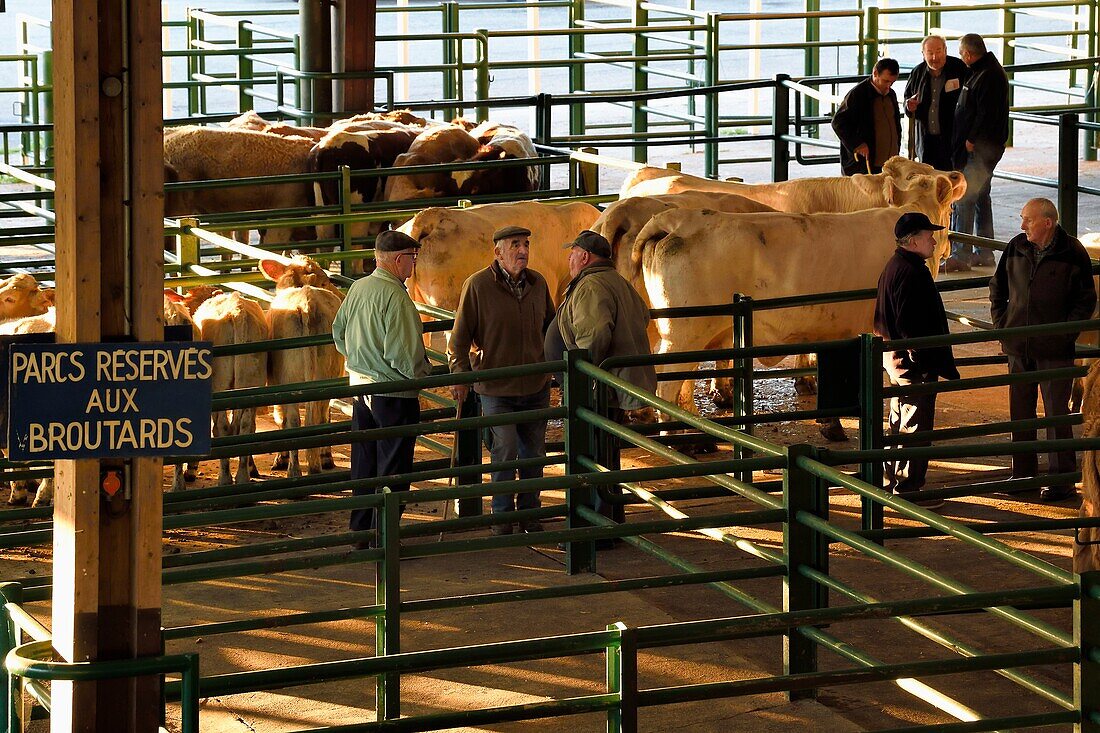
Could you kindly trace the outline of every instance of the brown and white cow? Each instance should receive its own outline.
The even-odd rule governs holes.
[[[167,180],[180,182],[277,175],[304,174],[308,171],[308,158],[315,141],[304,137],[272,135],[254,130],[188,126],[164,131],[164,151]],[[233,212],[307,208],[313,205],[312,189],[307,182],[301,182],[166,192],[165,215],[173,217]],[[261,231],[261,240],[266,243],[284,243],[299,239],[311,239],[315,236],[312,227],[276,228]]]
[[[300,256],[292,259],[289,265],[275,260],[260,260],[260,269],[266,278],[275,282],[276,291],[266,315],[272,339],[279,339],[331,333],[333,321],[342,300],[339,290],[332,284],[324,270],[313,260]],[[272,351],[268,363],[269,383],[283,385],[337,378],[344,374],[344,361],[332,343],[323,345]],[[302,423],[299,404],[275,405],[274,416],[278,428],[298,428]],[[308,472],[312,474],[334,466],[330,448],[305,448]],[[322,425],[329,423],[329,399],[305,404],[305,426]],[[286,468],[288,478],[302,476],[297,449],[287,453],[279,452],[273,469]]]
[[[538,166],[510,167],[453,172],[453,176],[458,184],[460,196],[469,196],[528,192],[538,190],[540,183],[540,170]],[[529,136],[517,127],[495,122],[484,122],[470,130],[470,134],[479,140],[480,146],[470,162],[502,160],[537,159],[538,155]]]
[[[396,159],[394,167],[404,167],[452,163],[469,160],[475,156],[481,147],[479,141],[463,128],[452,126],[441,126],[427,129],[418,135],[409,147],[408,151]],[[404,201],[427,198],[435,198],[459,195],[459,183],[451,172],[438,172],[388,177],[383,198],[387,201]]]
[[[216,346],[256,342],[270,339],[270,332],[263,310],[258,303],[239,294],[214,292],[193,310],[193,318],[202,340],[211,342]],[[267,352],[250,353],[216,357],[212,372],[212,388],[215,392],[263,386],[267,383]],[[212,418],[212,434],[214,438],[233,435],[255,434],[256,407],[215,412]],[[235,477],[236,484],[247,483],[250,477],[258,477],[258,471],[250,454],[242,454]],[[234,482],[228,456],[220,459],[219,484],[225,485]]]
[[[707,191],[737,194],[765,204],[778,211],[794,213],[854,212],[872,208],[918,206],[935,222],[945,226],[949,224],[951,204],[961,198],[967,189],[965,179],[960,172],[937,172],[925,164],[898,157],[888,160],[882,174],[800,179],[773,183],[751,184],[712,180],[665,169],[642,168],[625,181],[620,194],[621,198],[693,191]],[[928,263],[934,275],[938,273],[939,259],[947,254],[949,245],[945,231],[937,234],[936,254]]]
[[[449,310],[456,310],[463,282],[471,275],[489,265],[494,258],[492,233],[507,225],[524,226],[532,231],[529,266],[544,276],[553,299],[558,303],[569,280],[568,253],[561,245],[575,238],[580,231],[590,228],[600,214],[596,208],[586,203],[555,205],[533,202],[514,202],[480,205],[463,209],[427,208],[400,227],[400,231],[418,240],[421,244],[415,270],[406,283],[414,300]]]
[[[874,209],[851,213],[790,214],[786,213],[729,214],[703,210],[679,209],[661,213],[650,220],[637,237],[632,260],[639,272],[653,308],[725,304],[733,291],[759,299],[872,288],[895,248],[893,229],[900,214],[912,209]],[[872,329],[873,300],[864,300],[756,312],[753,325],[755,345],[780,344],[847,338]],[[660,340],[658,353],[731,347],[732,323],[728,317],[702,317],[685,319],[655,318]],[[662,382],[657,392],[664,400],[674,400],[682,385],[677,382]],[[657,368],[660,372],[683,368],[677,365]]]

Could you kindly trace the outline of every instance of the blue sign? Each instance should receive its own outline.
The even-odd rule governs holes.
[[[115,343],[111,344],[12,344],[9,355],[9,458],[17,460],[157,456],[191,456],[207,454],[210,448],[211,375],[213,364],[212,346],[209,342]]]

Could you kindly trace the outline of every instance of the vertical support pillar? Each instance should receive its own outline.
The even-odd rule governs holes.
[[[485,29],[479,29],[474,32],[478,37],[478,50],[476,64],[476,100],[483,101],[492,98],[490,89],[491,81],[489,62],[489,31]],[[488,106],[480,105],[476,108],[477,121],[482,122],[487,121],[490,114]]]
[[[351,182],[351,171],[350,166],[340,166],[340,196],[341,214],[346,216],[352,214]],[[340,249],[341,253],[351,252],[353,248],[352,235],[353,225],[346,222],[340,225]],[[346,277],[353,268],[349,267],[348,259],[340,258],[340,274]],[[359,271],[365,271],[365,268]]]
[[[1098,36],[1100,32],[1100,0],[1089,0],[1087,7],[1088,16],[1087,51],[1087,57],[1095,57],[1100,50],[1100,40]],[[1084,71],[1085,78],[1084,82],[1085,94],[1083,102],[1085,109],[1092,110],[1097,106],[1097,96],[1096,85],[1098,81],[1098,74],[1095,64],[1090,64]],[[1087,161],[1097,161],[1097,132],[1092,129],[1087,129],[1084,135],[1084,152],[1083,159]],[[1100,117],[1095,111],[1088,111],[1085,118],[1089,123],[1095,123]]]
[[[332,46],[330,12],[328,0],[300,0],[299,7],[301,50],[300,69],[304,72],[326,74],[332,72]],[[305,80],[304,108],[307,113],[304,125],[326,126],[332,120],[332,79],[307,76]]]
[[[338,57],[333,67],[344,72],[374,72],[376,68],[377,3],[358,0],[340,0],[337,26],[339,33],[336,38],[340,39]],[[375,82],[373,77],[343,79],[336,82],[336,93],[337,109],[343,112],[368,112],[374,110]]]
[[[445,100],[455,100],[459,98],[459,87],[461,80],[457,70],[459,41],[454,39],[446,39],[443,44],[443,96]],[[460,29],[459,3],[454,0],[450,0],[443,3],[442,30],[444,34],[458,33]],[[444,107],[444,115],[446,119],[452,119],[458,115],[454,106]]]
[[[1073,602],[1074,641],[1080,651],[1081,659],[1074,667],[1073,681],[1075,706],[1081,715],[1081,722],[1074,726],[1074,733],[1100,733],[1100,662],[1097,657],[1100,652],[1100,602],[1095,595],[1100,587],[1100,571],[1092,571],[1079,574],[1080,591],[1079,598]]]
[[[1016,29],[1016,20],[1015,11],[1011,6],[1012,0],[1005,0],[1005,7],[1001,10],[1003,38],[1001,48],[1001,62],[1004,67],[1013,66],[1016,62],[1016,50],[1013,42]],[[1010,116],[1008,123],[1009,133],[1006,144],[1009,148],[1014,145],[1014,123]],[[1008,105],[1010,109],[1015,106],[1015,86],[1008,84]],[[1010,79],[1014,76],[1014,72],[1008,71]]]
[[[482,461],[481,430],[476,428],[466,428],[457,431],[456,465],[463,466],[480,465]],[[477,516],[482,515],[482,502],[480,497],[469,497],[457,500],[457,512],[458,517]],[[471,388],[462,406],[461,415],[465,417],[477,416],[479,409],[479,401]],[[456,480],[459,485],[481,484],[483,478],[479,473],[460,477]]]
[[[587,350],[570,350],[565,352],[566,366],[562,391],[564,405],[567,411],[565,429],[566,472],[571,475],[585,473],[589,470],[580,464],[579,457],[595,458],[594,428],[579,418],[576,411],[581,408],[593,409],[594,399],[592,380],[578,370],[576,365],[580,361],[587,361],[589,357]],[[568,574],[577,574],[581,572],[595,572],[595,541],[572,541],[566,544],[566,566]],[[593,508],[595,503],[594,490],[589,486],[568,488],[566,493],[567,517],[567,530],[592,526],[576,512],[579,506]]]
[[[74,3],[58,0],[53,7],[56,166],[57,340],[60,344],[130,338],[140,341],[162,340],[163,200],[161,4],[102,0]],[[126,461],[128,491],[102,500],[99,488],[101,463],[96,460],[59,460],[55,467],[53,645],[62,658],[70,662],[128,659],[160,653],[160,560],[163,468],[160,459],[137,458]],[[52,733],[100,730],[130,733],[157,729],[161,719],[159,676],[142,678],[53,684]]]
[[[599,194],[599,166],[595,163],[583,161],[577,164],[577,189],[578,195],[589,196]],[[595,155],[598,154],[598,149],[591,147],[582,147],[579,152]]]
[[[783,608],[785,612],[805,611],[827,606],[827,592],[815,581],[803,575],[800,568],[804,566],[828,572],[828,540],[797,519],[800,512],[828,519],[828,491],[819,480],[799,465],[799,460],[804,458],[817,459],[818,448],[805,444],[798,444],[787,447],[787,468],[784,478],[784,504],[788,514],[784,527],[784,549],[787,560],[787,571],[784,581]],[[818,666],[816,644],[796,629],[790,629],[784,638],[784,674],[816,673]],[[788,691],[789,700],[816,698],[816,689]]]
[[[376,604],[385,607],[382,616],[376,618],[376,656],[380,657],[400,653],[400,499],[384,486],[383,491],[383,503],[379,525],[380,534],[379,545],[383,550],[383,557],[376,566]],[[400,675],[396,673],[386,673],[376,676],[376,717],[379,722],[400,718]]]
[[[752,417],[754,399],[753,358],[738,357],[732,360],[731,365],[737,370],[737,374],[731,378],[734,416],[740,418]],[[734,315],[733,320],[733,349],[750,349],[753,344],[753,303],[752,298],[736,292],[733,296]],[[752,453],[740,445],[735,445],[733,449],[735,459],[750,458]],[[752,483],[752,471],[738,472],[738,479],[747,483]],[[749,420],[737,428],[750,436],[753,432],[753,425]]]
[[[39,58],[41,83],[48,88],[41,95],[40,102],[42,106],[40,117],[42,124],[52,125],[54,118],[54,103],[53,82],[54,78],[53,67],[53,50],[47,50],[40,53]],[[54,135],[52,128],[40,133],[41,137],[42,158],[41,165],[48,167],[54,167]],[[42,202],[46,208],[50,208],[50,202]]]
[[[552,146],[553,122],[553,108],[552,95],[545,93],[539,93],[536,98],[536,108],[535,143],[544,146]],[[543,164],[540,168],[540,190],[548,190],[550,185],[550,164]]]
[[[1058,135],[1058,198],[1059,222],[1070,236],[1077,236],[1078,229],[1079,143],[1078,137],[1077,115],[1072,113],[1059,114]]]
[[[633,64],[633,78],[632,91],[643,92],[648,90],[648,77],[645,69],[649,52],[649,41],[647,33],[637,29],[634,34],[633,54],[636,59]],[[648,114],[644,108],[650,103],[645,100],[639,100],[632,103],[632,131],[635,136],[634,161],[641,163],[647,162],[648,146],[640,141],[640,137],[648,133]],[[648,27],[648,12],[642,0],[634,0],[632,25],[638,29]]]
[[[239,20],[237,31],[238,38],[237,43],[239,49],[252,48],[253,38],[250,26],[251,20]],[[237,68],[238,79],[254,79],[254,64],[250,55],[243,53],[237,56]],[[237,87],[238,97],[238,112],[243,113],[254,108],[254,103],[250,93],[255,87],[246,87],[243,83]]]
[[[878,44],[879,30],[879,6],[872,5],[865,8],[864,25],[864,46],[863,51],[864,73],[871,74],[878,59],[879,51]]]
[[[882,350],[882,339],[871,334],[861,334],[860,377],[861,382],[860,397],[860,450],[876,450],[882,448],[883,442]],[[884,518],[882,505],[862,497],[862,526],[864,530],[879,529],[883,527]],[[876,487],[883,486],[883,462],[871,460],[863,463],[858,471],[860,479]]]
[[[585,90],[585,64],[578,62],[585,51],[585,36],[581,33],[573,33],[568,36],[569,58],[572,62],[569,67],[569,93],[573,94]],[[585,112],[583,104],[570,104],[570,135],[577,136],[585,134]],[[584,0],[571,0],[569,7],[569,29],[578,29],[585,16]]]
[[[773,141],[772,168],[772,181],[777,182],[786,181],[789,177],[789,143],[783,137],[790,134],[790,119],[789,108],[790,100],[789,89],[783,84],[791,78],[786,74],[776,74],[774,83],[773,119],[772,123]]]
[[[717,179],[719,168],[719,145],[717,141],[720,131],[720,114],[718,93],[709,91],[705,97],[704,112],[705,136],[714,140],[706,143],[704,151],[705,176]],[[718,85],[720,76],[719,55],[719,13],[708,13],[706,17],[706,33],[704,70],[705,76],[704,84],[708,87]]]
[[[618,640],[608,645],[606,656],[606,681],[607,691],[619,696],[619,705],[607,711],[607,733],[638,733],[638,699],[637,632],[620,621],[607,626],[607,630],[618,632]]]
[[[200,243],[198,237],[188,232],[181,232],[176,239],[176,254],[179,261],[180,277],[191,275],[190,267],[200,263]],[[184,218],[179,220],[180,228],[191,227],[196,227],[200,224],[196,218]],[[182,295],[183,288],[179,288]]]
[[[804,52],[804,77],[813,77],[820,75],[820,47],[815,44],[820,40],[820,17],[807,17],[805,21],[805,38],[807,46]],[[818,100],[807,95],[804,99],[803,114],[807,117],[813,117],[818,115],[820,110]],[[821,11],[821,0],[804,0],[804,6],[807,14]],[[811,124],[807,129],[809,135],[819,137],[819,127]],[[797,130],[796,134],[801,135],[803,130]]]

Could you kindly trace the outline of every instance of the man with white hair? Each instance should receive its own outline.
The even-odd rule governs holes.
[[[939,170],[949,171],[954,170],[952,140],[954,113],[963,84],[969,75],[968,67],[961,59],[948,55],[946,40],[940,35],[929,35],[921,42],[923,61],[912,70],[904,92],[904,113],[914,121],[914,140],[917,159]]]
[[[1058,223],[1058,213],[1053,203],[1044,197],[1029,200],[1021,212],[1021,233],[1011,240],[1004,251],[989,285],[992,321],[997,329],[1092,319],[1097,300],[1089,256],[1080,241],[1066,233]],[[1074,365],[1076,333],[1010,338],[1002,341],[1002,348],[1008,359],[1009,373],[1019,373],[1067,367]],[[1042,394],[1046,418],[1069,414],[1072,379],[1066,378],[1009,385],[1010,415],[1012,420],[1036,419],[1037,391]],[[1068,450],[1049,453],[1048,471],[1051,475],[1077,471],[1076,452]],[[1012,455],[1012,478],[1034,477],[1038,472],[1037,454]],[[1043,500],[1055,501],[1075,495],[1074,484],[1061,480],[1043,488],[1040,495]],[[1068,439],[1073,437],[1071,425],[1047,428],[1047,439]],[[1035,441],[1036,430],[1012,432],[1012,441]]]
[[[520,226],[505,226],[493,234],[495,257],[489,266],[469,277],[463,285],[448,348],[448,359],[452,373],[457,373],[543,362],[543,341],[545,332],[555,313],[546,278],[528,267],[531,230]],[[533,374],[476,383],[473,388],[480,398],[483,415],[494,415],[544,409],[549,406],[549,374]],[[545,457],[546,419],[490,427],[492,463]],[[540,508],[539,492],[531,491],[517,494],[494,494],[491,504],[493,515]],[[510,535],[516,530],[531,533],[544,530],[537,517],[527,517],[516,522],[506,521],[493,524],[490,528],[495,535]],[[540,478],[543,474],[542,466],[493,471],[491,479],[495,483],[523,479]],[[461,405],[470,390],[468,385],[452,386],[453,397]]]

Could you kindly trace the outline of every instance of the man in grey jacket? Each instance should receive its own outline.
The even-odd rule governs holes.
[[[600,234],[586,230],[564,246],[570,248],[569,263],[572,278],[557,314],[557,324],[566,349],[588,349],[592,363],[597,365],[611,356],[630,356],[650,353],[647,329],[650,318],[647,306],[638,293],[616,270],[611,259],[613,254],[610,243]],[[655,392],[657,381],[653,365],[610,368],[612,373],[650,393]],[[616,390],[611,395],[609,416],[617,422],[625,422],[625,411],[647,406],[635,397]],[[609,504],[598,497],[596,503],[597,510],[620,524],[626,519],[622,503]],[[597,549],[609,547],[611,542],[597,542]]]
[[[1028,201],[1021,213],[1021,233],[1011,240],[1002,255],[990,284],[991,315],[995,327],[1003,328],[1085,320],[1092,318],[1097,300],[1089,256],[1079,241],[1066,233],[1058,223],[1058,211],[1049,199],[1038,198]],[[1003,350],[1007,355],[1010,374],[1073,366],[1076,333],[1064,334],[1012,338],[1002,341]],[[1041,391],[1046,417],[1068,415],[1072,380],[1067,378],[1009,385],[1011,420],[1035,419],[1036,415],[1037,391]],[[1076,453],[1068,450],[1051,452],[1047,468],[1051,475],[1076,472]],[[1037,457],[1034,453],[1012,455],[1012,474],[1015,479],[1038,475]],[[1055,501],[1075,495],[1073,483],[1059,482],[1042,489],[1042,500]],[[1047,439],[1072,439],[1072,427],[1066,425],[1047,429]],[[1036,439],[1036,430],[1012,432],[1012,441],[1027,441]]]

